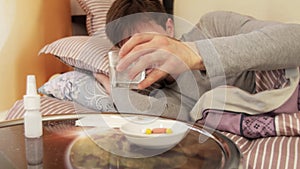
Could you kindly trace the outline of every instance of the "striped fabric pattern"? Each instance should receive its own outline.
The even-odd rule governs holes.
[[[243,168],[246,169],[296,169],[300,168],[300,162],[298,162],[300,155],[300,137],[298,137],[300,134],[300,115],[299,111],[294,113],[286,114],[284,113],[278,114],[275,118],[277,137],[270,137],[250,140],[244,137],[240,136],[231,133],[225,132],[221,132],[226,136],[232,140],[238,146],[240,150],[243,155]],[[285,69],[280,70],[264,71],[256,71],[256,92],[260,92],[266,90],[277,89],[285,87],[289,85],[289,81],[285,77]]]
[[[221,132],[226,136],[232,140],[238,146],[240,150],[243,155],[243,168],[246,169],[296,169],[300,168],[300,161],[298,160],[300,157],[300,137],[287,137],[283,136],[263,138],[260,139],[250,140],[240,136],[225,132]]]
[[[86,13],[86,24],[87,30],[89,35],[93,35],[100,29],[105,27],[106,19],[106,14],[114,0],[77,0],[81,7]]]
[[[54,98],[44,96],[42,97],[41,98],[41,108],[40,110],[43,116],[52,115],[70,114],[81,113],[87,113],[94,112],[94,111],[89,109],[70,101],[61,100]],[[7,120],[19,119],[23,118],[25,112],[23,102],[23,100],[19,100],[15,102],[15,103],[12,107],[8,112],[6,119]]]
[[[94,72],[103,73],[107,75],[109,71],[108,65],[108,61],[107,52],[111,49],[112,45],[108,39],[103,38],[102,34],[92,36],[73,36],[62,38],[44,46],[40,51],[39,54],[51,54],[56,56],[60,60],[64,63],[73,67],[81,69],[88,70]]]
[[[275,117],[276,129],[277,135],[282,136],[299,136],[300,134],[300,112],[296,112],[298,113],[286,114],[280,114]]]
[[[260,92],[266,90],[277,89],[285,87],[289,84],[289,80],[285,78],[285,70],[283,69],[278,69],[280,70],[262,71],[257,71],[255,72],[256,82],[256,92]]]

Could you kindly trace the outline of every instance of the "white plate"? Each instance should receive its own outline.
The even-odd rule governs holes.
[[[134,144],[147,148],[156,148],[154,149],[168,148],[174,146],[182,140],[186,134],[188,130],[188,125],[182,122],[177,121],[173,120],[169,120],[157,119],[158,120],[147,122],[141,123],[138,121],[132,121],[125,124],[121,125],[120,129],[122,133],[124,133],[128,141]],[[147,129],[152,129],[155,128],[170,128],[172,131],[172,133],[166,134],[167,133],[159,134],[146,134],[145,131]]]

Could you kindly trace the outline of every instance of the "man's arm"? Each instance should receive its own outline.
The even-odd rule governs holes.
[[[202,40],[195,41],[199,52],[199,53],[202,58],[207,71],[210,76],[233,75],[243,71],[252,70],[269,70],[293,67],[298,67],[300,64],[300,25],[294,24],[286,24],[275,22],[257,20],[251,17],[230,12],[213,12],[204,16],[197,25],[200,30],[192,30],[194,31],[191,37],[198,37],[194,34],[198,32]],[[184,35],[184,36],[183,36],[185,40],[197,40]]]

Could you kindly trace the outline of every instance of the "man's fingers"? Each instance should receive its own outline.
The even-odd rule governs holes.
[[[137,52],[132,52],[132,54],[130,54],[125,57],[120,59],[116,68],[118,72],[119,71],[122,71],[126,69],[128,67],[133,63],[137,61],[141,56],[147,55],[147,54],[152,52],[154,50],[150,49],[146,49],[148,48],[141,50]]]
[[[160,80],[168,75],[167,73],[158,69],[153,69],[150,74],[147,75],[146,79],[141,82],[140,84],[139,82],[138,89],[140,89],[141,90],[146,88],[150,86],[154,83]]]
[[[121,58],[128,54],[128,53],[138,45],[141,44],[148,42],[152,40],[154,35],[153,34],[145,33],[138,33],[136,34],[129,39],[121,48],[119,54]]]

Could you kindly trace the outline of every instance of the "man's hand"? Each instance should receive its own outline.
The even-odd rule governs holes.
[[[95,73],[93,74],[97,81],[103,85],[106,90],[106,91],[109,95],[111,93],[111,89],[109,77],[104,74],[100,73]]]
[[[168,74],[173,75],[178,75],[188,70],[203,70],[205,69],[202,58],[199,55],[197,51],[194,43],[185,43],[169,37],[155,33],[137,33],[128,40],[122,47],[119,54],[121,58],[117,67],[117,71],[122,71],[124,70],[135,61],[135,64],[129,72],[129,77],[134,78],[137,74],[146,69],[154,69],[147,74],[147,78],[139,84],[138,88],[143,89],[149,86],[155,82],[167,76]]]

